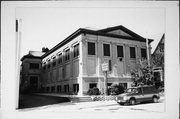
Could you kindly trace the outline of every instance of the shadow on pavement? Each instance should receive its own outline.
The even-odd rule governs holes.
[[[30,94],[20,94],[19,99],[19,106],[18,110],[19,109],[29,108],[42,106],[56,104],[66,102],[70,102],[70,100],[66,97],[56,97],[46,96],[42,96]]]

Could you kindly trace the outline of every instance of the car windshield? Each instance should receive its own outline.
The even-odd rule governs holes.
[[[133,93],[137,91],[137,89],[135,88],[129,88],[124,92],[127,93]]]

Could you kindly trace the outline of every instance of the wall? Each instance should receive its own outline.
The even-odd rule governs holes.
[[[97,36],[87,34],[83,36],[82,44],[83,58],[83,72],[82,77],[84,77],[83,80],[83,89],[85,93],[89,88],[89,83],[97,83],[99,88],[102,89],[104,88],[103,82],[104,74],[101,67],[101,64],[105,62],[111,61],[112,70],[108,73],[108,83],[127,83],[128,87],[131,87],[131,82],[132,84],[131,77],[131,71],[133,70],[137,70],[137,63],[141,57],[141,48],[146,48],[146,43],[144,42],[135,41],[122,39],[118,38],[113,38],[101,36]],[[88,55],[88,51],[87,44],[89,42],[94,42],[96,46],[95,51],[96,49],[96,55],[92,56],[93,55]],[[103,56],[103,43],[111,44],[110,45],[110,56]],[[123,46],[123,51],[124,57],[122,57],[122,61],[119,60],[121,59],[117,57],[117,45]],[[136,58],[132,59],[131,57],[130,59],[130,51],[129,47],[135,47],[136,51]]]
[[[42,59],[42,67],[46,66],[46,70],[42,70],[42,75],[41,73],[42,79],[42,86],[46,87],[47,86],[55,86],[60,85],[63,87],[68,84],[69,84],[70,88],[70,92],[72,92],[73,88],[72,85],[76,83],[77,83],[77,79],[79,76],[79,66],[80,54],[79,56],[74,58],[73,55],[73,46],[79,43],[80,44],[81,39],[81,35],[79,35],[79,36],[75,38],[71,41],[65,45],[61,47],[52,53],[47,56],[43,59]],[[70,59],[69,61],[65,61],[65,51],[66,49],[70,49]],[[58,64],[58,61],[59,57],[57,54],[61,52],[62,54],[62,63]],[[56,66],[54,67],[52,66],[53,62],[54,61],[56,61]],[[49,69],[47,69],[47,65],[50,64],[51,66],[51,68]],[[64,90],[64,88],[62,88],[62,93]],[[46,60],[50,59],[50,61],[49,62]],[[54,57],[55,55],[55,58],[54,59],[51,57]],[[43,64],[45,61],[46,63],[47,64]]]

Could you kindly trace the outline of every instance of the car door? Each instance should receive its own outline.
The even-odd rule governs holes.
[[[136,98],[136,102],[141,102],[143,100],[144,96],[142,88],[140,87],[141,88],[137,88]]]

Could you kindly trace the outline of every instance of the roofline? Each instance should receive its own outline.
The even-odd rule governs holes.
[[[107,33],[103,33],[101,30],[96,31],[82,28],[80,28],[77,30],[61,42],[48,51],[48,52],[41,56],[41,58],[44,58],[48,55],[64,45],[69,42],[74,38],[78,36],[83,33],[84,34],[90,34],[104,36],[118,38],[122,38],[128,40],[134,40],[142,42],[146,42],[146,39],[142,37],[136,38],[137,37],[132,37],[119,35]],[[149,41],[150,44],[153,40],[152,39],[148,39]]]
[[[65,39],[61,42],[48,51],[48,52],[41,56],[41,58],[44,58],[45,57],[56,50],[57,49],[70,41],[74,38],[81,34],[80,31],[81,33],[81,28],[77,30]]]
[[[122,38],[128,40],[134,40],[142,42],[146,42],[146,39],[142,37],[140,38],[125,36],[119,35],[108,33],[104,33],[100,31],[96,31],[85,29],[81,29],[85,31],[82,33],[87,33],[95,35],[100,35],[110,37],[118,38]],[[150,44],[153,40],[154,39],[148,39],[149,41]]]
[[[39,56],[30,56],[26,55],[22,57],[21,60],[22,61],[26,58],[30,58],[37,59],[41,59],[43,57]]]
[[[164,33],[161,38],[161,39],[158,43],[152,55],[154,55],[155,51],[156,52],[159,45],[164,38],[165,37],[165,33]]]
[[[122,25],[118,25],[120,26],[111,27],[99,30],[97,31],[103,32],[107,32],[115,30],[120,29],[125,32],[130,33],[128,34],[138,38],[143,38],[143,37],[128,29]]]

